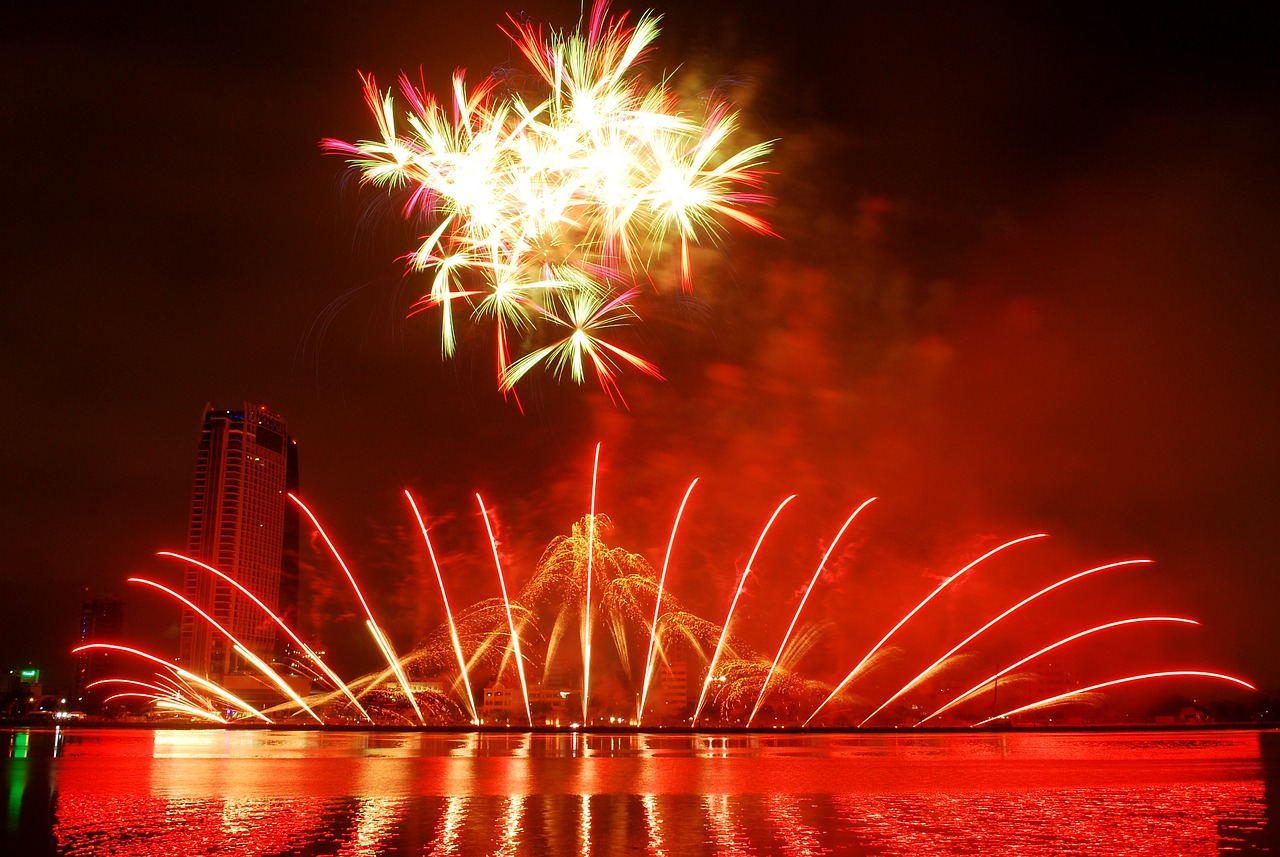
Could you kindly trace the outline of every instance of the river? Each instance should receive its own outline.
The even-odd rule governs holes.
[[[853,733],[802,734],[340,732],[319,730],[107,729],[82,726],[58,729],[0,729],[7,812],[0,849],[3,855],[480,855],[689,855],[1153,855],[1280,854],[1280,734],[1274,731]]]

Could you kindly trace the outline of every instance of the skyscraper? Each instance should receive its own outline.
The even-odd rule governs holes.
[[[206,409],[198,447],[187,546],[188,554],[232,577],[289,622],[297,616],[299,512],[286,494],[298,491],[297,449],[281,416],[270,414],[266,408],[245,403],[242,410]],[[284,653],[276,637],[277,626],[248,597],[206,570],[189,567],[184,576],[185,596],[211,616],[248,649],[267,660]],[[231,643],[189,608],[182,616],[180,662],[185,669],[218,680],[241,666]]]
[[[84,645],[92,643],[119,643],[123,636],[124,601],[112,594],[97,598],[89,598],[86,591],[86,596],[82,602],[79,644]],[[77,656],[75,685],[73,691],[76,707],[97,707],[97,702],[104,694],[94,693],[90,702],[91,690],[88,686],[96,680],[117,676],[114,651],[103,649],[82,652]]]

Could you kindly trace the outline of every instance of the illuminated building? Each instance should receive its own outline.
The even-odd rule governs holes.
[[[124,602],[118,597],[108,595],[100,598],[87,598],[82,601],[79,646],[95,643],[119,643],[123,637]],[[98,649],[82,652],[77,657],[77,668],[73,698],[82,702],[87,695],[87,686],[96,680],[118,676],[115,666],[115,653],[111,650]]]
[[[516,706],[520,704],[518,695],[512,694],[501,680],[496,680],[484,688],[481,712],[486,722],[492,722],[496,719],[505,720],[509,719]]]
[[[230,575],[289,622],[296,618],[298,595],[298,509],[286,496],[298,488],[297,446],[288,433],[284,419],[247,403],[239,410],[206,409],[198,447],[187,544],[187,554]],[[192,566],[185,571],[184,594],[246,647],[267,660],[288,654],[277,637],[275,624],[251,600],[209,572]],[[240,660],[231,643],[189,608],[183,610],[179,659],[185,669],[217,679],[237,670]]]

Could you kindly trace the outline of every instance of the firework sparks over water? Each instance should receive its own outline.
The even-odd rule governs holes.
[[[854,519],[872,500],[858,506],[831,540],[798,599],[791,621],[773,659],[758,653],[741,633],[730,635],[736,609],[761,548],[793,494],[782,501],[762,529],[737,584],[723,626],[689,612],[672,594],[667,581],[673,540],[695,483],[683,494],[660,573],[644,557],[608,543],[613,522],[596,508],[597,446],[589,512],[548,545],[523,586],[509,587],[489,509],[476,494],[498,577],[500,595],[453,610],[422,512],[410,494],[405,494],[431,560],[446,621],[400,656],[378,623],[353,574],[313,514],[298,499],[363,608],[366,624],[386,667],[345,683],[257,596],[250,600],[293,639],[305,657],[290,665],[268,665],[198,609],[268,687],[276,687],[281,701],[257,708],[223,686],[136,648],[98,642],[75,650],[119,650],[161,667],[153,681],[111,679],[126,687],[112,698],[136,697],[168,712],[220,722],[249,717],[269,722],[306,715],[321,723],[365,721],[410,724],[486,723],[494,711],[479,712],[471,679],[479,675],[499,682],[513,673],[518,678],[525,723],[542,725],[549,690],[563,701],[576,694],[583,724],[606,722],[649,726],[666,718],[648,707],[651,682],[658,671],[683,663],[690,689],[701,691],[684,699],[684,724],[752,725],[769,699],[772,725],[844,722],[867,723],[943,669],[964,669],[974,640],[1029,605],[1080,579],[1115,569],[1145,567],[1152,561],[1137,558],[1100,565],[1061,578],[1003,609],[877,705],[864,676],[899,656],[888,641],[952,585],[1010,547],[1046,538],[1040,533],[1010,540],[973,559],[905,613],[843,680],[833,685],[800,669],[805,656],[834,628],[830,624],[798,622],[806,603]],[[1186,617],[1135,616],[1078,631],[1013,662],[909,721],[919,726],[1004,680],[1013,684],[1013,672],[1069,644],[1119,626],[1199,624]],[[1054,693],[1009,709],[1002,718],[1099,698],[1102,690],[1155,679],[1211,680],[1252,688],[1247,681],[1215,670],[1164,669],[1096,683],[1082,690]],[[305,696],[295,692],[281,670],[300,670],[310,663],[312,676],[324,687]],[[131,578],[193,608],[181,595],[146,578]],[[209,565],[165,552],[225,581],[228,576]],[[575,686],[567,666],[581,662],[580,686]],[[594,647],[592,629],[602,632]],[[525,673],[542,676],[536,685]]]
[[[582,384],[589,373],[618,402],[617,374],[625,368],[661,378],[657,366],[612,339],[639,320],[639,298],[657,289],[656,267],[668,253],[676,257],[681,288],[692,289],[691,246],[715,240],[730,223],[768,234],[768,224],[751,210],[768,201],[760,192],[769,142],[737,148],[738,114],[713,97],[697,104],[681,100],[665,82],[649,83],[642,67],[659,33],[659,17],[646,13],[632,25],[599,1],[576,31],[557,34],[513,18],[505,31],[532,67],[539,92],[525,93],[492,76],[469,89],[461,71],[454,76],[450,107],[403,74],[398,82],[405,109],[369,75],[363,77],[366,101],[378,127],[379,138],[357,142],[324,140],[326,150],[346,157],[363,182],[388,190],[401,200],[403,217],[428,232],[407,257],[409,271],[429,277],[430,287],[412,310],[439,314],[444,357],[453,355],[465,327],[493,330],[499,389],[508,392],[537,367]]]

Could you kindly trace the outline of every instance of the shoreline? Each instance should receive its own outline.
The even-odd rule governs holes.
[[[235,731],[341,732],[506,735],[651,735],[690,736],[706,735],[756,737],[762,736],[847,735],[939,735],[1037,733],[1131,733],[1138,732],[1193,733],[1224,731],[1280,731],[1280,721],[1223,722],[1192,724],[1128,723],[1065,724],[1001,724],[978,727],[960,726],[798,727],[718,727],[597,725],[581,727],[494,725],[474,726],[467,724],[437,725],[242,723],[220,724],[182,721],[168,722],[96,721],[92,720],[52,721],[48,718],[2,718],[0,722],[0,731],[40,728],[74,731],[100,729]]]

